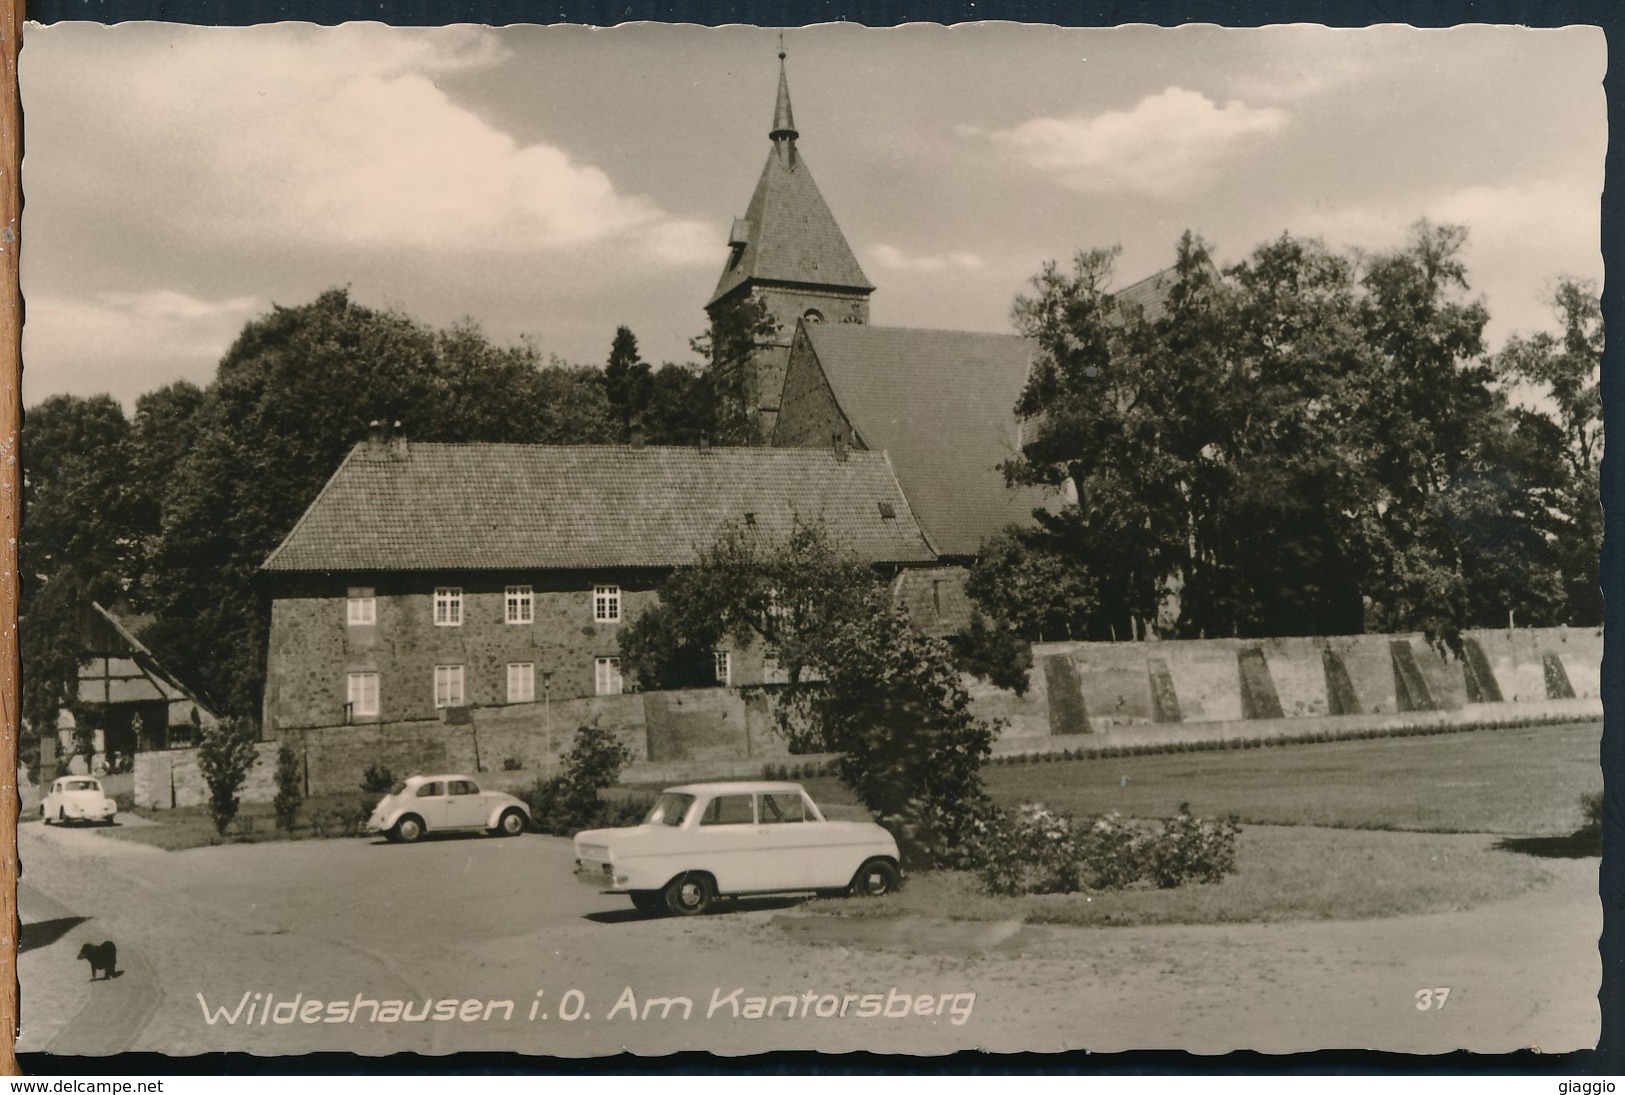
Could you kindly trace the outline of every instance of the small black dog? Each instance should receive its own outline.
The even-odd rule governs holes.
[[[98,944],[85,943],[81,948],[78,958],[89,962],[92,970],[91,980],[96,980],[98,972],[105,971],[105,979],[109,980],[120,975],[116,968],[117,958],[117,947],[111,940]]]

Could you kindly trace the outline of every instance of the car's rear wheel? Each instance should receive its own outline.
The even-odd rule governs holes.
[[[422,820],[415,815],[408,814],[400,818],[392,828],[389,834],[392,840],[403,843],[411,843],[417,841],[423,834],[425,830]]]
[[[520,835],[526,829],[526,820],[524,814],[516,808],[510,808],[501,815],[497,827],[494,831],[497,835],[511,837]]]
[[[661,910],[663,898],[659,891],[631,891],[629,895],[635,909],[646,912],[657,912]]]
[[[667,910],[675,915],[689,916],[702,914],[710,908],[715,898],[715,888],[709,876],[697,873],[690,873],[679,876],[668,883],[661,895],[662,901]]]
[[[900,875],[896,866],[887,859],[872,859],[864,864],[854,877],[850,890],[856,896],[879,897],[895,892],[900,885]]]

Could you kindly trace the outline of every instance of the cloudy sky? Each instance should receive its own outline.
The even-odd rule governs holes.
[[[25,406],[54,393],[110,392],[124,402],[179,377],[205,384],[242,323],[275,304],[300,305],[331,286],[438,326],[469,316],[499,343],[525,339],[572,362],[602,362],[618,324],[632,326],[649,361],[685,360],[722,264],[731,217],[742,214],[766,155],[777,74],[774,32],[662,26],[397,29],[376,25],[203,28],[163,24],[28,26],[20,61],[25,125],[23,250]],[[1468,226],[1471,281],[1493,314],[1490,342],[1550,324],[1543,297],[1558,274],[1600,278],[1599,207],[1606,142],[1603,33],[1597,29],[1048,28],[1001,25],[874,30],[844,25],[785,33],[800,150],[872,282],[874,323],[1008,331],[1011,301],[1043,263],[1086,247],[1120,245],[1119,285],[1168,265],[1181,230],[1198,230],[1226,263],[1284,231],[1372,249],[1396,246],[1419,216]]]

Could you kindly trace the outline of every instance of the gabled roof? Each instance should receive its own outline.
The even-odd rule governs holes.
[[[103,647],[94,660],[100,663],[100,674],[87,676],[85,664],[80,666],[78,680],[79,699],[85,703],[189,700],[212,719],[215,715],[198,696],[164,667],[154,653],[136,637],[136,633],[155,619],[149,616],[120,616],[92,600],[91,608],[110,627],[112,642],[101,641],[96,644]]]
[[[998,465],[1018,455],[1015,404],[1025,385],[1030,359],[1029,343],[1015,335],[834,324],[807,324],[803,326],[838,405],[867,449],[887,452],[919,523],[939,550],[948,555],[973,555],[984,540],[1010,524],[1030,524],[1033,509],[1045,507],[1048,495],[1039,488],[1008,488]]]
[[[402,455],[356,445],[263,569],[273,572],[668,567],[693,563],[727,521],[756,528],[765,537],[782,541],[796,523],[824,522],[832,540],[865,562],[926,562],[935,558],[883,453],[851,451],[842,460],[831,450],[413,443]]]
[[[768,157],[742,223],[736,225],[736,236],[744,243],[731,254],[709,303],[713,304],[751,280],[838,287],[867,292],[873,289],[813,180],[805,159],[790,140],[777,142]]]

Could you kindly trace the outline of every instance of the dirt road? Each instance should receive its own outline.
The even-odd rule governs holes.
[[[358,840],[269,843],[164,853],[89,831],[69,831],[22,825],[24,939],[34,938],[18,959],[23,994],[21,1052],[105,1053],[128,1049],[184,1054],[221,1050],[274,1054],[340,1049],[363,1053],[511,1050],[567,1056],[704,1049],[727,1054],[798,1048],[938,1053],[967,1048],[1018,1050],[1180,1048],[1207,1053],[1247,1047],[1276,1053],[1342,1046],[1415,1052],[1583,1049],[1597,1042],[1600,914],[1595,860],[1549,861],[1550,886],[1470,911],[1376,921],[1083,930],[931,921],[834,921],[795,901],[765,902],[700,919],[650,919],[573,881],[568,841],[545,837],[448,839],[402,848]],[[127,971],[119,980],[89,983],[81,942],[115,939]],[[1444,1004],[1419,1011],[1417,992],[1446,988]]]

